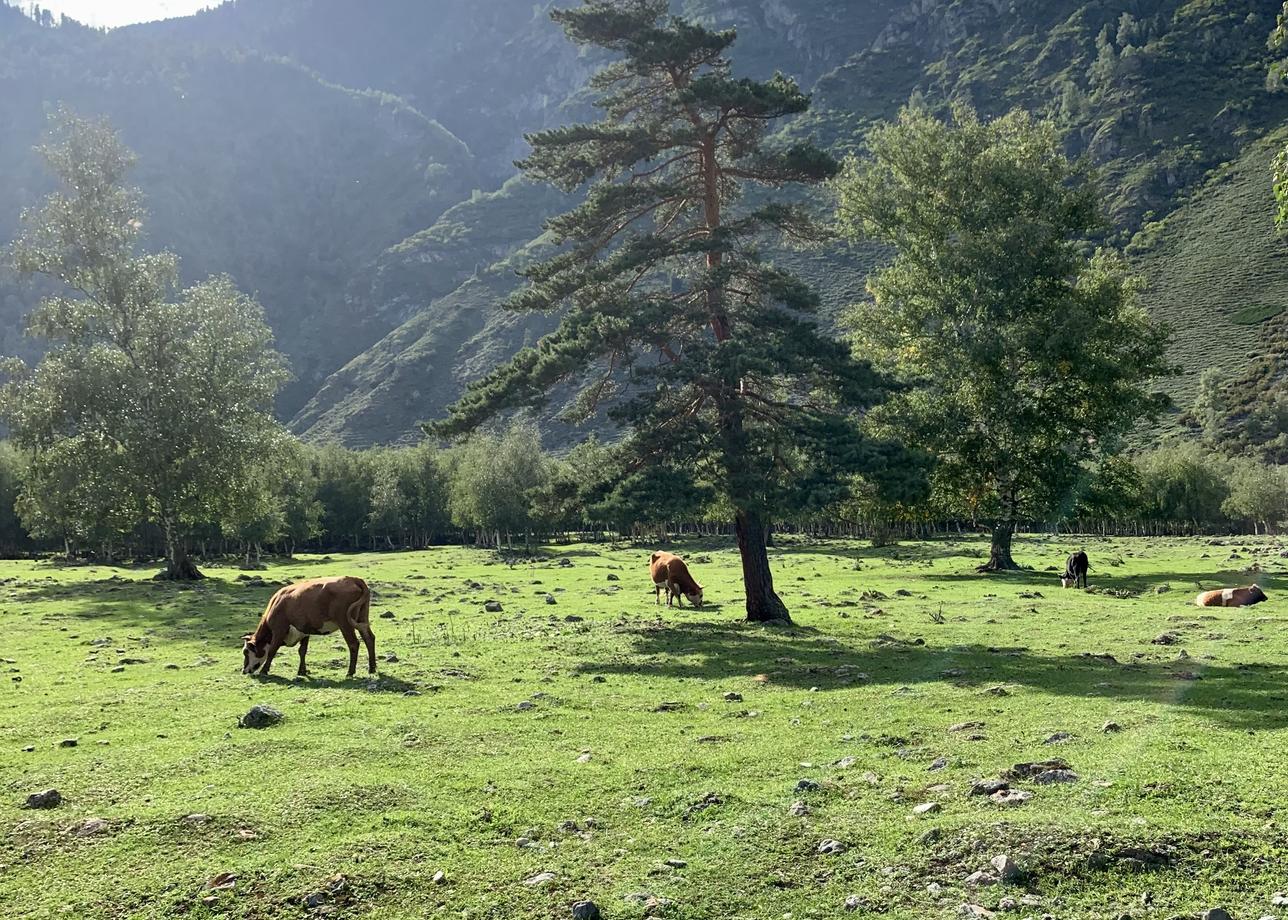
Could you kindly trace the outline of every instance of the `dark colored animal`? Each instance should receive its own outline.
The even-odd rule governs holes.
[[[1087,588],[1087,574],[1089,570],[1089,560],[1085,551],[1079,551],[1070,555],[1067,560],[1065,573],[1061,577],[1062,587],[1067,588],[1072,587]]]
[[[1255,584],[1247,587],[1228,588],[1200,593],[1196,599],[1195,604],[1200,607],[1239,607],[1250,606],[1267,600],[1267,596],[1259,586]]]
[[[370,590],[361,578],[346,576],[305,580],[279,589],[270,600],[254,632],[244,637],[244,674],[258,673],[267,677],[276,652],[283,646],[299,646],[298,675],[307,675],[306,656],[310,637],[340,631],[350,651],[348,676],[353,677],[356,669],[359,634],[367,647],[370,673],[376,673],[375,640],[369,622]]]
[[[703,602],[703,587],[694,580],[685,563],[679,556],[665,552],[656,552],[651,555],[650,574],[655,587],[655,603],[660,603],[659,594],[665,588],[668,598],[668,606],[672,606],[672,600],[676,598],[682,607],[682,597],[687,597],[695,607],[701,607]]]

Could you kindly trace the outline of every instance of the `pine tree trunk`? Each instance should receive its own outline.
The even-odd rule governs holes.
[[[992,532],[989,562],[978,570],[982,572],[995,572],[1016,570],[1020,567],[1013,561],[1011,548],[1015,527],[1014,521],[1003,521],[996,524]]]
[[[736,513],[735,528],[742,564],[748,622],[769,622],[792,623],[787,609],[775,592],[766,547],[766,527],[757,513],[749,511],[740,511]]]

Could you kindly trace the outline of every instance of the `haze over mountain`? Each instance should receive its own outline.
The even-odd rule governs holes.
[[[11,8],[0,7],[0,235],[12,237],[21,208],[37,202],[49,185],[32,147],[39,142],[48,109],[59,104],[110,118],[141,158],[136,177],[152,209],[151,242],[181,254],[189,279],[224,271],[259,297],[296,375],[279,408],[304,437],[363,445],[413,439],[419,420],[436,416],[467,382],[549,328],[552,318],[508,316],[495,305],[516,283],[514,268],[541,246],[541,220],[569,204],[564,195],[517,180],[511,161],[525,152],[522,134],[586,115],[580,88],[599,62],[581,57],[532,0],[379,0],[237,0],[197,15],[102,33],[67,22],[43,27]],[[864,131],[913,98],[936,109],[964,101],[991,115],[1019,105],[1057,118],[1071,149],[1101,167],[1117,243],[1125,243],[1150,283],[1146,304],[1177,328],[1175,357],[1187,370],[1175,387],[1182,403],[1192,395],[1198,373],[1210,365],[1239,366],[1279,331],[1277,314],[1288,301],[1288,250],[1274,233],[1268,164],[1288,112],[1288,97],[1265,91],[1266,40],[1276,6],[1262,2],[995,0],[676,0],[676,10],[739,29],[735,66],[760,77],[782,69],[814,92],[816,108],[784,131],[809,135],[841,152],[862,149]],[[863,296],[863,276],[881,253],[840,247],[781,255],[819,285],[833,310]],[[0,351],[22,350],[21,318],[36,298],[31,288],[0,277]]]

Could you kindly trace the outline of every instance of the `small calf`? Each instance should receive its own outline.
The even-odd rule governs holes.
[[[1267,600],[1267,596],[1259,586],[1255,584],[1247,587],[1228,588],[1200,593],[1196,599],[1195,604],[1199,607],[1239,607],[1250,606]]]
[[[370,590],[361,578],[346,576],[306,580],[279,589],[270,600],[254,633],[244,636],[244,674],[268,675],[274,657],[282,646],[299,646],[299,676],[307,675],[306,656],[310,637],[341,631],[350,652],[348,677],[355,675],[358,652],[358,635],[362,637],[368,651],[369,673],[376,673],[375,639],[369,623]]]
[[[703,587],[695,581],[683,560],[675,554],[664,552],[656,552],[651,555],[650,574],[655,587],[655,603],[660,603],[659,594],[665,588],[668,598],[668,606],[672,606],[673,599],[677,600],[682,607],[682,597],[687,597],[695,607],[700,608],[703,602]]]
[[[1062,587],[1067,588],[1072,587],[1087,588],[1087,574],[1089,570],[1089,560],[1085,551],[1079,551],[1070,555],[1067,560],[1065,573],[1061,577]]]

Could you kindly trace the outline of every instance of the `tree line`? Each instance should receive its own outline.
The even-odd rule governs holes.
[[[629,533],[677,522],[725,522],[737,538],[749,620],[790,619],[775,590],[767,550],[774,524],[834,519],[966,521],[992,530],[989,571],[1012,569],[1011,536],[1032,522],[1066,520],[1099,489],[1117,514],[1138,467],[1120,456],[1130,432],[1166,406],[1154,387],[1168,372],[1166,330],[1136,304],[1137,285],[1121,256],[1103,243],[1107,226],[1096,176],[1067,157],[1055,126],[1021,111],[987,122],[964,107],[936,113],[915,104],[869,134],[866,152],[842,162],[805,140],[771,133],[771,125],[807,110],[811,100],[782,74],[761,82],[736,76],[727,54],[737,35],[671,16],[667,0],[591,0],[550,13],[572,41],[615,58],[590,82],[603,118],[528,136],[533,152],[519,165],[529,178],[581,196],[581,205],[547,222],[548,256],[521,268],[527,282],[503,308],[558,313],[558,328],[470,387],[448,416],[425,425],[433,446],[369,454],[301,447],[273,419],[273,402],[288,376],[257,304],[221,277],[180,290],[174,256],[141,251],[147,215],[124,178],[134,159],[107,125],[63,115],[44,154],[61,188],[27,216],[14,252],[19,269],[58,285],[33,313],[30,329],[50,346],[35,369],[12,364],[0,405],[19,455],[30,459],[17,507],[44,539],[88,541],[146,531],[163,545],[168,577],[196,577],[192,551],[227,540],[246,547],[328,540],[339,546],[414,545],[455,528],[481,544],[508,545],[572,525]],[[820,319],[821,297],[768,248],[807,247],[839,235],[888,254],[835,331]],[[555,461],[530,424],[494,431],[497,422],[559,395],[566,420],[608,419],[623,432],[612,445],[589,442]],[[836,211],[820,214],[819,191]]]

